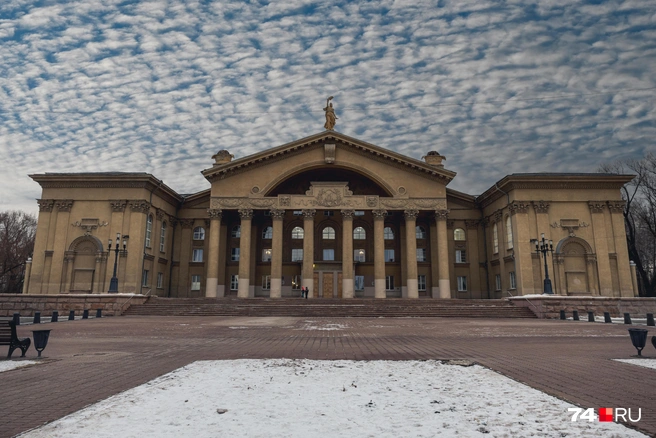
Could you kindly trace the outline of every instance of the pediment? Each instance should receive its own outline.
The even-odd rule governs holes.
[[[362,160],[373,160],[385,163],[398,169],[403,172],[410,172],[439,182],[446,186],[457,174],[442,167],[430,165],[424,162],[334,131],[325,131],[318,134],[265,150],[245,157],[232,160],[229,153],[217,154],[217,163],[211,168],[201,171],[205,178],[212,182],[255,169],[273,162],[305,152],[312,148],[323,148],[325,164],[331,164],[335,163],[336,148],[344,148],[360,156]]]

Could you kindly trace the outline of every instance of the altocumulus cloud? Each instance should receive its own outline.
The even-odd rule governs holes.
[[[35,212],[40,188],[25,175],[38,172],[141,171],[151,172],[182,194],[209,187],[198,171],[211,165],[211,155],[224,147],[239,157],[324,130],[322,108],[328,95],[334,95],[339,131],[417,158],[434,149],[447,156],[447,167],[460,173],[451,187],[476,195],[507,173],[531,171],[593,172],[600,163],[620,158],[638,158],[654,147],[656,86],[656,6],[653,2],[627,1],[588,2],[567,0],[507,2],[478,0],[434,1],[309,2],[303,1],[268,2],[169,0],[142,1],[80,0],[53,2],[11,0],[0,3],[0,208],[20,208]]]

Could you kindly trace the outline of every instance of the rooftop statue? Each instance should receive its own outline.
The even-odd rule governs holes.
[[[325,130],[334,130],[335,123],[338,118],[336,116],[331,102],[330,101],[334,98],[331,95],[327,100],[326,106],[323,110],[325,111],[326,122],[324,126]]]

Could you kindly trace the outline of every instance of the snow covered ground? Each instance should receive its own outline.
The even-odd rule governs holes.
[[[25,437],[183,437],[352,437],[508,437],[527,436],[550,437],[607,437],[628,438],[645,436],[619,424],[582,421],[573,423],[567,408],[572,405],[477,365],[463,366],[432,361],[324,361],[278,359],[274,360],[241,360],[196,362],[86,408],[52,423],[21,435]]]
[[[37,361],[25,360],[2,360],[0,363],[0,372],[7,371],[17,368],[30,365],[37,364]]]
[[[634,365],[642,366],[647,368],[656,369],[656,359],[616,359],[617,361]]]

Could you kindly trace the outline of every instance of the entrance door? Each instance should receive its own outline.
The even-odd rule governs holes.
[[[333,298],[334,284],[334,277],[333,272],[322,272],[323,287],[322,288],[322,294],[321,294],[323,298]]]

